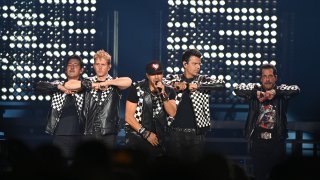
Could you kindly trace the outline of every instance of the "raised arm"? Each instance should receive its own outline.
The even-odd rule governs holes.
[[[250,83],[246,85],[247,84],[241,83],[241,84],[234,87],[234,91],[237,96],[242,97],[248,99],[250,99],[254,97],[257,97],[257,90],[255,87],[254,89],[255,85],[255,84]]]
[[[132,81],[129,77],[120,77],[118,78],[102,82],[96,83],[92,83],[92,86],[95,87],[101,87],[116,86],[121,90],[127,89],[131,85]]]
[[[36,82],[35,91],[36,93],[43,94],[53,94],[53,93],[61,91],[68,94],[71,93],[69,90],[64,87],[60,81],[49,82],[41,81],[37,83]]]
[[[278,96],[282,96],[286,98],[286,99],[290,99],[289,98],[299,94],[300,92],[300,88],[296,85],[290,85],[282,84],[279,86],[277,86],[276,93],[275,91],[277,97]]]
[[[225,82],[223,80],[219,79],[217,79],[211,76],[212,77],[205,75],[203,75],[199,77],[199,85],[198,89],[201,90],[221,90],[225,89]]]

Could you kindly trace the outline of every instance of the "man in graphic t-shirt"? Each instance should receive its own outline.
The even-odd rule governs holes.
[[[299,93],[301,89],[296,85],[285,85],[283,84],[279,86],[276,85],[277,77],[277,71],[274,65],[269,64],[265,64],[260,67],[261,73],[261,82],[262,86],[253,84],[249,84],[247,85],[241,84],[233,89],[238,96],[246,98],[249,102],[249,111],[245,128],[245,135],[251,145],[251,152],[253,163],[254,175],[257,180],[263,180],[268,179],[269,174],[273,166],[285,158],[285,141],[288,136],[287,131],[287,117],[286,117],[288,101],[291,97]]]

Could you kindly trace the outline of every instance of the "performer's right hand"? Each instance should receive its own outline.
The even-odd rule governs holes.
[[[185,82],[175,82],[174,85],[174,89],[183,91],[184,90],[188,87],[187,86]]]
[[[155,133],[151,132],[149,133],[151,133],[149,137],[147,138],[148,142],[152,144],[154,146],[158,146],[159,144],[158,139]]]

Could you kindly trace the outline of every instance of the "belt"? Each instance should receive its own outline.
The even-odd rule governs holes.
[[[172,127],[171,130],[177,132],[184,132],[188,133],[192,132],[196,132],[196,129],[194,128],[178,128]]]
[[[260,133],[259,137],[262,139],[267,139],[265,140],[272,139],[272,133],[270,132],[264,132]]]

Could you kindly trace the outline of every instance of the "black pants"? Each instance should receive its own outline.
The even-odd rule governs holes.
[[[74,152],[78,144],[80,143],[82,136],[78,135],[55,135],[53,139],[53,145],[57,146],[62,151],[62,155],[66,158],[68,159],[72,159],[74,155]]]
[[[93,134],[84,136],[84,141],[96,140],[102,143],[106,146],[111,149],[115,148],[117,135],[113,134],[103,135],[96,133],[98,134]]]
[[[271,139],[267,140],[263,139],[255,138],[252,141],[251,148],[253,167],[254,177],[255,175],[256,180],[264,180],[268,179],[270,173],[273,167],[278,163],[279,163],[285,159],[285,140],[281,140]]]
[[[148,158],[153,159],[160,156],[163,156],[165,152],[165,148],[161,142],[161,138],[159,141],[160,141],[158,146],[154,146],[147,141],[147,140],[142,138],[141,136],[134,132],[127,132],[126,135],[126,144],[127,148],[145,153],[149,154],[148,155]]]
[[[203,155],[204,143],[204,135],[202,134],[196,134],[196,132],[190,132],[174,131],[170,131],[169,136],[167,140],[168,148],[168,153],[169,155],[184,161],[195,162],[199,160],[202,156]]]

